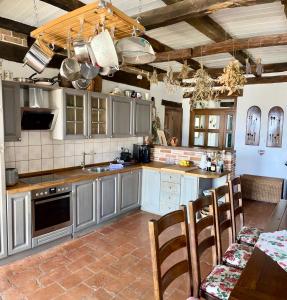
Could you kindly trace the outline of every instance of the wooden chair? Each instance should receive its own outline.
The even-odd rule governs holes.
[[[213,196],[213,202],[216,232],[218,253],[218,262],[238,268],[242,269],[246,266],[247,262],[251,256],[253,248],[247,245],[240,244],[234,243],[235,240],[233,228],[234,226],[234,220],[232,217],[231,200],[230,202],[229,185],[225,185],[214,189]],[[228,247],[225,253],[223,250],[222,235],[227,230],[228,232]],[[219,204],[219,200],[224,197],[226,202]]]
[[[229,266],[221,265],[217,265],[218,258],[217,257],[217,242],[215,226],[215,220],[213,212],[213,200],[212,196],[200,197],[195,201],[190,201],[189,204],[191,253],[193,274],[193,285],[194,297],[203,297],[206,299],[228,299],[230,294],[241,274],[241,270]],[[212,250],[212,258],[213,270],[203,281],[201,277],[200,258],[206,250]],[[200,219],[196,218],[198,214],[205,206],[209,206],[210,214]],[[200,233],[204,233],[203,237],[199,238]]]
[[[255,227],[250,227],[244,226],[244,216],[242,196],[241,185],[241,181],[240,176],[229,181],[228,186],[229,184],[230,197],[231,207],[232,219],[234,220],[233,225],[233,234],[238,243],[243,243],[249,245],[254,246],[258,239],[261,232],[262,231]],[[238,231],[237,224],[237,219],[239,215],[240,224],[240,228]]]
[[[192,296],[192,277],[191,260],[189,238],[189,233],[187,217],[187,210],[185,206],[181,206],[181,209],[167,214],[156,220],[149,220],[149,230],[151,246],[151,251],[153,270],[155,300],[162,300],[165,291],[170,284],[178,277],[186,273],[188,274],[189,286],[189,296]],[[172,266],[162,275],[161,267],[163,263],[170,255],[178,250],[184,248],[186,249],[186,257]],[[160,246],[159,243],[159,236],[168,228],[177,224],[181,224],[181,235],[172,238]]]

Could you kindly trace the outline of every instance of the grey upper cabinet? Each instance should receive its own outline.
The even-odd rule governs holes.
[[[97,207],[97,211],[98,223],[100,223],[109,219],[113,217],[117,214],[118,208],[117,209],[118,189],[118,185],[117,187],[118,181],[117,179],[118,177],[117,173],[116,175],[107,176],[99,178],[98,181],[98,188]]]
[[[119,210],[121,211],[125,211],[130,209],[135,208],[140,206],[141,192],[141,171],[139,170],[134,170],[136,171],[131,171],[126,173],[122,173],[120,174],[119,195]]]
[[[18,193],[20,194],[10,195],[7,198],[7,214],[8,236],[8,255],[14,254],[31,248],[32,241],[31,230],[31,198],[30,193]]]
[[[74,233],[80,230],[88,227],[92,225],[96,224],[96,181],[86,181],[88,182],[83,182],[73,185],[73,195],[74,205],[73,209],[74,221],[73,220],[74,228]]]
[[[110,97],[104,94],[93,92],[89,92],[88,95],[88,132],[89,138],[106,137],[111,137],[111,101]]]
[[[133,115],[134,123],[134,135],[139,136],[146,136],[151,134],[152,126],[152,102],[143,100],[135,100],[134,103],[134,111]]]
[[[2,96],[3,102],[4,124],[5,142],[14,141],[19,141],[21,138],[21,121],[20,98],[20,85],[14,82],[2,81]]]
[[[132,136],[133,132],[132,124],[133,126],[132,114],[133,116],[132,108],[133,102],[130,98],[117,96],[113,96],[111,97],[112,109],[112,136],[115,137],[127,137]]]

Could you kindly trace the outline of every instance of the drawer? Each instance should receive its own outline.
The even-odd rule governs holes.
[[[161,191],[167,193],[180,194],[180,184],[169,182],[161,182]]]
[[[161,203],[160,208],[160,210],[161,214],[165,214],[170,212],[175,211],[179,209],[179,205],[177,205],[169,203]]]
[[[160,197],[160,201],[161,203],[165,203],[166,202],[176,204],[174,205],[179,205],[180,201],[180,194],[168,193],[162,192]]]
[[[176,183],[180,184],[181,179],[181,175],[180,174],[176,174],[163,172],[161,174],[161,181],[164,182],[169,182]]]

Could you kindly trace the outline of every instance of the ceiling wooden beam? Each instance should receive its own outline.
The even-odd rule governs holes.
[[[41,0],[41,1],[49,4],[64,10],[67,11],[71,11],[81,7],[85,5],[86,4],[82,2],[77,0]]]
[[[209,44],[192,48],[189,48],[158,53],[156,55],[156,62],[162,62],[171,60],[175,60],[180,58],[185,59],[210,55],[214,54],[230,52],[247,49],[274,46],[283,45],[287,45],[287,34],[275,34],[273,35],[263,36],[246,38],[238,39],[232,39],[217,43]]]
[[[148,30],[173,24],[183,21],[189,18],[199,17],[210,14],[222,9],[228,8],[232,8],[242,6],[250,6],[258,4],[269,3],[277,1],[275,0],[232,0],[234,1],[226,0],[183,0],[182,2],[176,3],[163,7],[144,12],[140,14],[141,20],[141,24]]]
[[[207,14],[206,16],[195,18],[189,18],[184,21],[192,26],[204,35],[206,36],[215,42],[221,42],[232,38],[229,33],[228,33],[216,22],[210,17]],[[236,58],[242,65],[245,65],[245,61],[249,56],[245,52],[240,50],[234,53],[230,51],[230,54]],[[178,2],[182,2],[184,0],[162,0],[165,4],[170,5]],[[250,59],[249,57],[250,64],[254,64],[254,62],[251,57]]]

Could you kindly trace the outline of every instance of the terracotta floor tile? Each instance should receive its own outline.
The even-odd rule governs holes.
[[[81,257],[80,258],[73,262],[68,264],[67,267],[70,271],[74,272],[82,268],[87,266],[92,263],[96,261],[96,258],[90,255],[85,255]]]
[[[75,300],[84,300],[95,299],[94,294],[94,290],[84,284],[81,284],[73,288],[66,293],[67,297]]]
[[[64,293],[64,289],[57,284],[55,283],[47,287],[40,289],[28,297],[29,300],[49,300],[54,298]]]
[[[106,289],[100,288],[94,292],[93,296],[94,296],[96,300],[107,300],[114,299],[114,295],[112,295],[105,290]]]
[[[70,289],[74,287],[83,281],[86,280],[93,275],[93,272],[90,271],[86,268],[84,268],[66,277],[62,280],[58,281],[59,284],[66,289]]]

